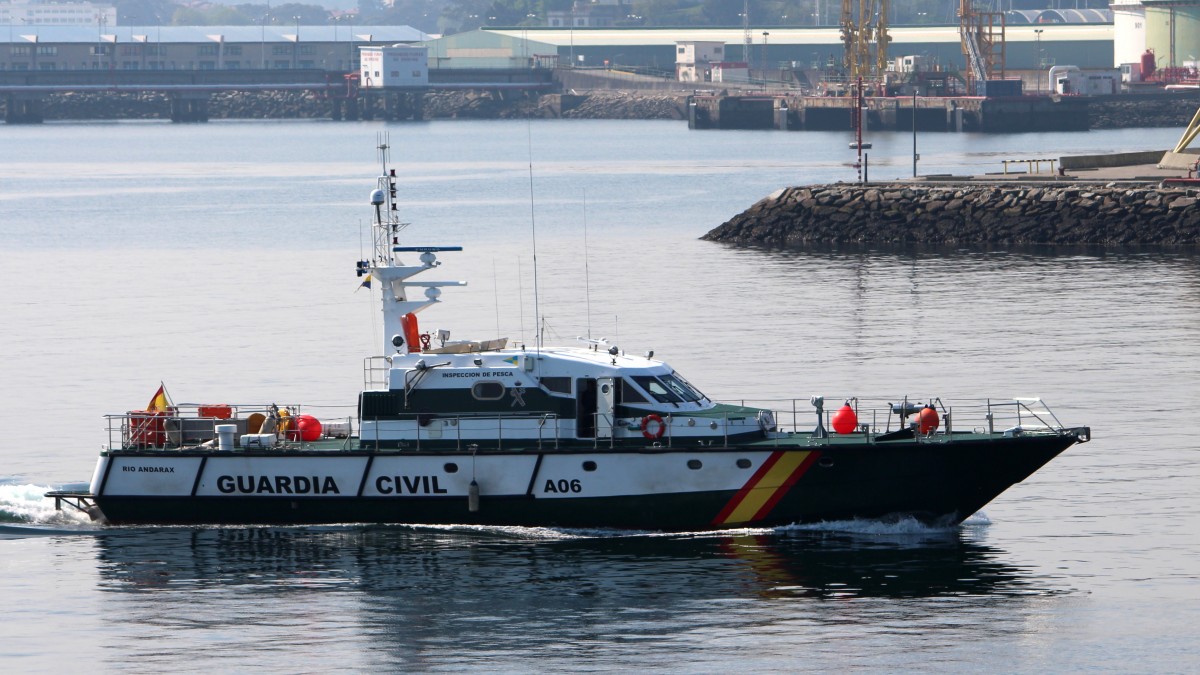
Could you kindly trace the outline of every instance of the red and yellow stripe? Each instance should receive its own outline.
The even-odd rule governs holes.
[[[815,462],[820,455],[819,451],[777,451],[772,454],[720,512],[713,521],[713,525],[719,526],[753,522],[765,518],[788,491]]]

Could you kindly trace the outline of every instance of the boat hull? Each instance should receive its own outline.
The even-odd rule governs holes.
[[[909,516],[931,523],[957,524],[1079,440],[1074,434],[1060,434],[945,442],[864,443],[782,447],[765,443],[737,448],[647,449],[641,452],[567,451],[469,455],[425,455],[373,453],[236,453],[178,454],[113,452],[102,458],[90,496],[108,524],[298,524],[353,523],[461,524],[660,530],[693,530],[773,526],[828,520]],[[471,498],[473,479],[478,487],[478,500]]]

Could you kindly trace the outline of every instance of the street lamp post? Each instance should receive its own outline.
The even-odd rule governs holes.
[[[762,34],[763,38],[762,59],[762,63],[763,79],[765,80],[767,76],[768,61],[767,56],[767,50],[769,31],[763,31]]]
[[[294,16],[296,30],[294,38],[295,38],[293,49],[293,59],[292,68],[295,69],[298,67],[298,54],[300,38],[300,16]]]
[[[1040,94],[1041,90],[1041,73],[1043,66],[1042,54],[1040,44],[1041,34],[1043,33],[1043,29],[1034,29],[1036,43],[1037,69],[1037,89]]]
[[[914,87],[913,91],[912,112],[913,153],[913,177],[917,178],[917,164],[919,157],[917,150],[917,104],[918,88]]]

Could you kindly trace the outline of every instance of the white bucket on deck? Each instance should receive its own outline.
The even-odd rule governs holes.
[[[232,425],[222,424],[214,426],[218,437],[218,447],[219,451],[234,451],[234,440],[237,429],[237,425]]]

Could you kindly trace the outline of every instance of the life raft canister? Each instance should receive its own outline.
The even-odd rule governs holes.
[[[666,425],[661,417],[656,414],[652,413],[642,418],[640,426],[641,431],[644,437],[650,440],[654,440],[661,439],[664,434],[666,429]],[[654,431],[650,431],[650,426],[653,422],[657,425]]]
[[[401,318],[401,324],[407,346],[408,353],[413,353],[421,351],[421,345],[420,334],[416,315],[412,313],[406,313]]]

